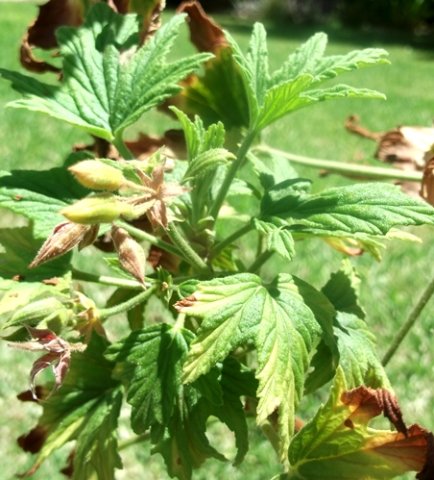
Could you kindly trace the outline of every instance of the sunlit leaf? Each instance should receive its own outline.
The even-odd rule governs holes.
[[[20,438],[20,445],[26,450],[32,449],[37,455],[35,462],[27,474],[31,474],[37,470],[43,461],[55,451],[71,440],[77,440],[77,449],[74,461],[74,480],[88,480],[95,472],[101,479],[114,480],[114,469],[122,466],[117,450],[116,429],[122,398],[118,383],[111,378],[113,365],[102,356],[106,343],[101,337],[95,336],[85,351],[72,356],[71,367],[61,388],[43,403],[43,413],[35,429]],[[33,432],[41,432],[42,436],[37,449],[35,449]]]
[[[289,449],[290,471],[286,478],[292,480],[321,480],[328,479],[353,480],[382,480],[391,479],[410,471],[422,471],[432,454],[432,434],[417,425],[413,425],[407,429],[403,423],[395,398],[386,390],[376,390],[364,387],[349,391],[342,373],[339,369],[328,402],[322,407],[311,421],[306,424],[294,438]],[[399,431],[383,430],[376,430],[368,426],[371,419],[383,413],[395,424]],[[426,476],[417,478],[430,478]]]
[[[285,182],[276,186],[264,197],[262,210],[264,217],[275,216],[286,220],[291,231],[300,232],[304,231],[317,234],[353,236],[363,235],[382,236],[386,235],[390,229],[399,226],[434,224],[434,210],[431,206],[420,200],[406,195],[393,185],[378,183],[357,184],[348,186],[331,188],[317,194],[311,195],[306,194],[302,195],[291,192]]]
[[[310,354],[320,334],[319,326],[312,312],[305,303],[290,275],[281,275],[270,285],[263,285],[259,277],[251,274],[241,274],[199,283],[194,294],[178,303],[178,308],[182,313],[202,319],[197,339],[193,342],[184,367],[184,381],[188,383],[197,379],[236,348],[250,342],[254,342],[258,353],[258,367],[256,376],[259,381],[258,392],[259,402],[257,410],[258,424],[264,424],[270,415],[277,411],[281,443],[279,447],[280,457],[284,455],[294,428],[294,410],[301,397]]]
[[[209,58],[209,54],[199,54],[167,63],[166,57],[175,42],[183,17],[175,16],[134,54],[126,54],[126,48],[131,47],[130,38],[139,31],[135,15],[122,16],[117,14],[105,4],[99,3],[92,8],[82,27],[78,28],[62,27],[57,33],[61,51],[64,59],[63,68],[63,79],[60,87],[46,84],[20,74],[4,70],[0,71],[3,76],[11,81],[14,88],[23,94],[24,98],[10,103],[12,107],[29,109],[41,112],[72,124],[96,136],[111,141],[120,136],[125,128],[136,121],[146,111],[160,104],[163,100],[179,91],[178,82],[198,67],[201,62]],[[108,35],[107,24],[114,30]]]

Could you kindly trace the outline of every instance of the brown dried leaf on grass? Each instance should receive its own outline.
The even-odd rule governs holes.
[[[425,157],[426,161],[426,165],[424,171],[420,193],[420,194],[426,201],[432,205],[434,205],[434,152],[432,148],[431,150],[427,152]]]
[[[395,182],[401,187],[404,192],[414,196],[421,196],[430,203],[434,204],[434,194],[428,194],[428,187],[432,173],[433,165],[428,166],[428,160],[432,157],[431,148],[434,144],[434,127],[402,126],[385,132],[374,132],[362,126],[358,117],[352,114],[345,122],[345,126],[348,131],[377,142],[377,149],[374,156],[383,162],[390,163],[393,167],[406,171],[425,171],[422,186],[417,182],[406,181],[400,182]]]
[[[385,132],[373,132],[361,125],[358,117],[354,115],[346,119],[345,126],[348,131],[377,142],[377,149],[374,156],[385,163],[390,163],[396,168],[404,170],[423,170],[426,163],[425,155],[434,143],[434,127],[404,126],[400,126]]]

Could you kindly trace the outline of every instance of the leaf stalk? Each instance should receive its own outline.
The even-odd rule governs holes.
[[[205,262],[193,249],[189,244],[174,222],[171,222],[168,227],[167,232],[169,236],[173,242],[178,248],[182,253],[182,257],[194,268],[199,272],[209,272],[209,268]]]
[[[265,251],[259,255],[249,268],[248,272],[252,273],[256,273],[265,263],[272,256],[274,252],[270,251]]]
[[[122,131],[115,136],[115,137],[113,141],[113,145],[115,146],[119,153],[125,160],[129,160],[134,159],[134,155],[132,153],[125,144],[122,138]]]
[[[145,241],[150,243],[168,252],[176,255],[182,257],[182,253],[180,251],[176,246],[169,243],[149,233],[135,227],[125,222],[117,222],[117,225],[121,226],[124,229],[136,239],[141,241]]]
[[[434,293],[434,277],[424,291],[416,304],[410,313],[407,319],[401,327],[395,336],[389,348],[384,356],[382,360],[382,365],[386,366],[392,358],[411,329],[414,326],[420,315],[433,295]]]
[[[226,175],[210,210],[210,215],[215,219],[217,219],[219,212],[237,172],[242,165],[249,149],[256,135],[256,131],[252,130],[247,133],[247,134],[241,144],[237,153],[236,159],[232,163],[227,171]]]
[[[143,290],[143,285],[137,281],[124,278],[93,274],[88,272],[84,272],[79,270],[73,269],[72,272],[72,278],[75,280],[79,280],[87,282],[98,283],[106,285],[121,287],[126,289],[139,290]]]
[[[391,168],[374,167],[363,165],[351,164],[344,162],[321,159],[298,155],[263,145],[255,147],[255,151],[264,152],[279,155],[289,160],[294,163],[306,166],[325,170],[334,173],[368,179],[397,180],[420,182],[422,179],[422,172],[412,172]]]
[[[211,257],[215,257],[223,250],[241,237],[249,232],[253,229],[253,222],[251,221],[245,225],[214,246],[211,253]]]
[[[129,311],[133,308],[142,303],[155,293],[157,286],[155,285],[124,302],[118,305],[100,310],[99,312],[101,320],[104,320],[112,316]]]

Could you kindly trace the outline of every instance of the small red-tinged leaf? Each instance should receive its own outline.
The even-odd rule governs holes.
[[[39,351],[48,352],[36,360],[33,364],[30,374],[31,391],[35,399],[38,399],[37,392],[34,382],[36,377],[39,373],[47,368],[51,367],[53,372],[55,381],[53,391],[57,390],[61,386],[70,366],[71,356],[71,351],[79,351],[83,349],[83,345],[79,344],[73,345],[59,337],[53,331],[46,329],[39,329],[26,327],[34,340],[29,342],[15,343],[10,343],[11,346],[25,350],[32,351]]]
[[[91,228],[90,226],[69,222],[63,222],[55,227],[52,233],[41,247],[36,256],[30,264],[28,268],[34,268],[43,263],[58,257],[70,251],[78,244],[83,241],[84,238]]]
[[[122,394],[119,383],[112,379],[113,364],[104,359],[103,354],[107,346],[107,341],[95,334],[85,351],[74,354],[71,366],[61,388],[41,402],[43,412],[36,426],[28,434],[20,436],[19,445],[27,451],[36,452],[33,465],[19,477],[28,477],[35,473],[42,463],[57,450],[73,440],[77,442],[69,458],[66,473],[70,474],[74,471],[74,478],[81,480],[93,478],[111,480],[115,478],[114,470],[121,467],[116,438],[117,421],[122,401]],[[45,344],[51,344],[52,335],[42,330],[34,334]]]
[[[403,421],[397,400],[392,393],[384,389],[374,389],[363,386],[347,391],[343,372],[339,367],[329,399],[325,405],[321,407],[314,418],[304,426],[294,438],[289,449],[290,470],[287,478],[293,480],[325,480],[330,479],[351,480],[383,480],[392,479],[411,471],[420,472],[416,478],[425,480],[433,478],[434,473],[433,460],[433,434],[418,425],[413,425],[407,428]],[[369,422],[381,413],[390,420],[397,430],[377,430],[369,427]]]
[[[151,176],[147,175],[140,170],[136,170],[143,185],[150,193],[143,197],[143,201],[138,206],[138,208],[143,208],[152,226],[155,228],[159,226],[167,228],[169,221],[169,214],[167,206],[171,201],[173,197],[176,197],[184,193],[186,189],[180,185],[175,183],[164,183],[164,164],[159,164],[153,170]]]

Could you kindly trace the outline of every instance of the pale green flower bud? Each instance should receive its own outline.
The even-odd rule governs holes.
[[[86,224],[110,223],[118,219],[122,216],[131,217],[133,214],[133,207],[113,196],[96,196],[94,197],[87,197],[61,210],[60,213],[73,223]]]
[[[74,176],[78,182],[89,189],[115,191],[119,189],[126,181],[121,170],[97,160],[85,160],[75,164],[68,168],[68,169]]]

